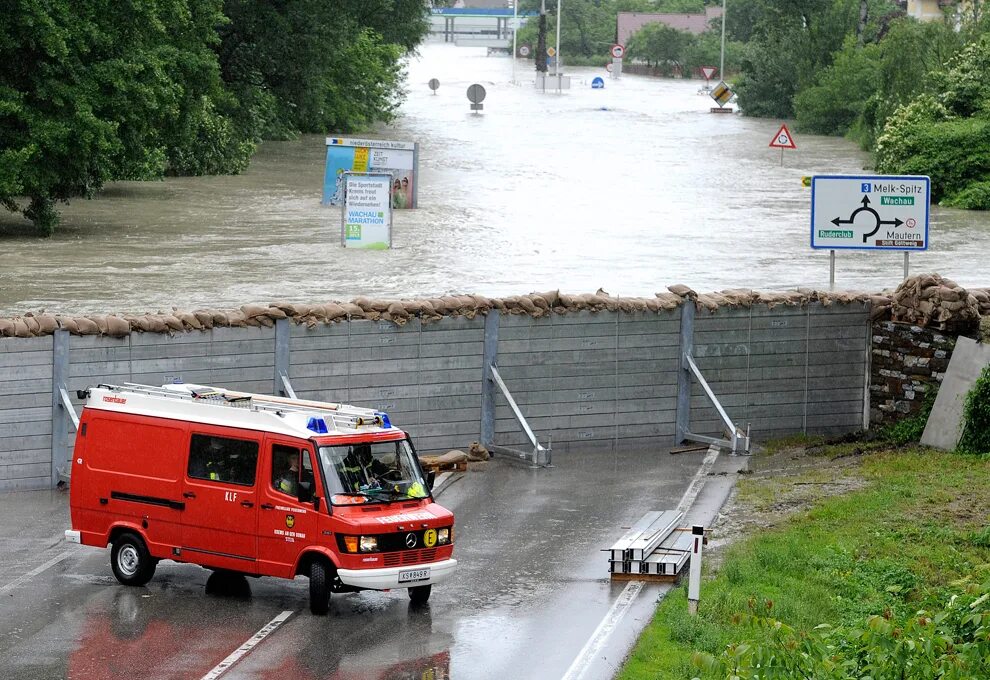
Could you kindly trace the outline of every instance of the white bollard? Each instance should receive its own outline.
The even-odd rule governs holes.
[[[701,569],[701,562],[704,539],[704,527],[696,525],[692,527],[692,535],[693,539],[689,570],[688,597],[688,607],[690,615],[696,615],[700,593]]]

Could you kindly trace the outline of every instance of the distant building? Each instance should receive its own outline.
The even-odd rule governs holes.
[[[907,0],[906,7],[906,14],[920,21],[929,21],[940,20],[944,18],[944,14],[942,8],[944,3],[939,0]]]
[[[708,30],[711,20],[722,16],[722,7],[706,7],[705,13],[649,13],[619,12],[617,19],[617,43],[625,45],[630,36],[647,24],[656,23],[662,23],[676,29],[689,32],[693,34],[701,34]]]

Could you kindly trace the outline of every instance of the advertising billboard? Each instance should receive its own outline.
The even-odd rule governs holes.
[[[348,171],[342,173],[343,199],[341,243],[346,248],[356,248],[382,250],[390,248],[392,244],[392,209],[394,194],[393,176],[389,173],[355,173]]]
[[[322,205],[343,205],[343,177],[345,172],[368,173],[388,173],[392,175],[392,207],[396,209],[417,208],[418,174],[418,143],[408,142],[338,137],[326,137],[327,154],[322,199]]]

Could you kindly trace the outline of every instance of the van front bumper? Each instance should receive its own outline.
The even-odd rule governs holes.
[[[455,570],[457,562],[454,558],[442,561],[410,566],[370,569],[338,569],[339,580],[346,585],[366,589],[382,590],[414,587],[438,583],[448,578]],[[400,582],[400,574],[429,569],[429,575],[425,578]]]

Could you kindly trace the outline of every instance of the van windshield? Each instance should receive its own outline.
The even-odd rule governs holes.
[[[321,465],[331,501],[335,505],[345,505],[372,502],[388,502],[429,497],[429,491],[407,439],[398,441],[358,443],[338,446],[323,446],[319,448]]]

